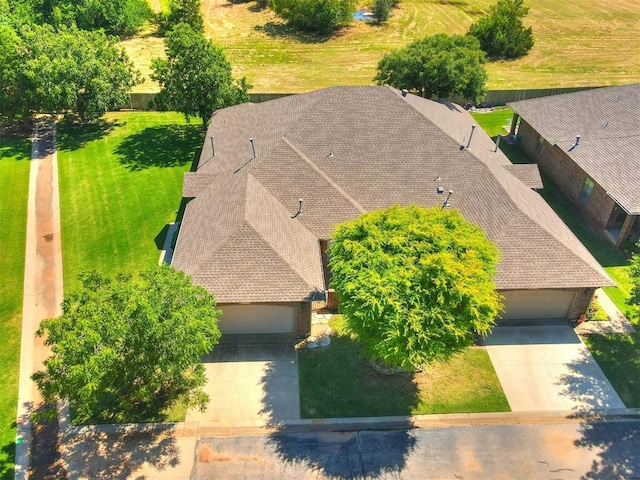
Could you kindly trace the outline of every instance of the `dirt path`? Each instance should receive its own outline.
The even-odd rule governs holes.
[[[30,413],[42,407],[42,397],[30,377],[33,372],[42,369],[42,364],[49,354],[49,350],[42,339],[34,337],[42,319],[61,315],[62,289],[62,260],[60,236],[60,218],[56,145],[55,138],[55,119],[51,116],[43,116],[35,119],[29,187],[24,283],[23,314],[19,383],[16,455],[16,479],[27,478],[27,470],[32,460],[31,452],[40,441],[36,434],[42,430],[41,425],[33,426],[29,418]]]

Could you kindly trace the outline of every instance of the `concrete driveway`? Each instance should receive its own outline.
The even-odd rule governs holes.
[[[485,340],[485,345],[512,410],[517,411],[568,410],[579,411],[625,408],[623,403],[582,341],[569,325],[560,325],[497,327]]]
[[[300,419],[300,412],[297,355],[292,343],[250,344],[243,345],[241,340],[236,342],[218,345],[203,361],[207,374],[208,382],[205,388],[210,397],[209,405],[205,412],[189,410],[186,420],[191,421],[236,423],[246,421],[263,421],[269,424],[276,424],[283,420]]]

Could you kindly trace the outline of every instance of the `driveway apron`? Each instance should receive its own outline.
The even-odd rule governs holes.
[[[530,326],[496,327],[484,342],[512,411],[533,411],[556,410],[586,411],[625,408],[623,403],[582,341],[569,325],[546,325],[542,326]]]
[[[292,345],[276,344],[252,345],[222,344],[215,347],[212,353],[205,357],[204,361],[208,382],[205,388],[210,397],[209,403],[205,412],[190,410],[187,414],[186,421],[234,423],[246,421],[263,421],[268,424],[277,424],[284,420],[300,419],[300,412],[297,355]]]

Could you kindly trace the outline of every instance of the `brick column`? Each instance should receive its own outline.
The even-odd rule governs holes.
[[[632,215],[627,215],[624,223],[621,229],[620,233],[616,242],[616,246],[620,246],[624,242],[625,242],[628,236],[635,221],[636,216]]]
[[[519,115],[516,113],[513,114],[509,135],[515,135],[516,131],[517,122],[519,118]]]

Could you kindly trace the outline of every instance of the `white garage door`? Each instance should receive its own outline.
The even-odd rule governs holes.
[[[295,307],[267,305],[228,305],[220,307],[223,312],[219,319],[218,324],[220,331],[224,334],[259,334],[263,333],[278,334],[294,334]]]
[[[513,291],[503,291],[499,292],[504,296],[504,301],[505,311],[501,314],[502,320],[545,319],[562,319],[567,318],[577,292],[558,290],[515,290]]]

